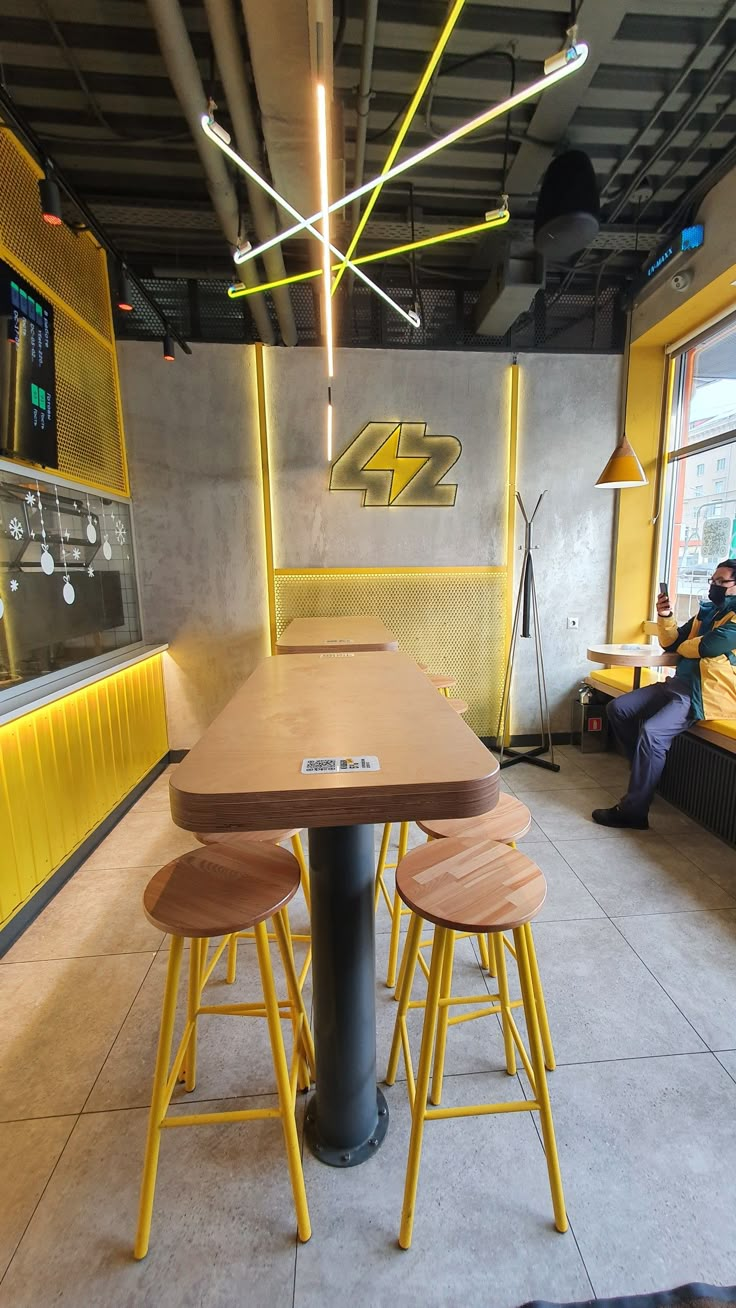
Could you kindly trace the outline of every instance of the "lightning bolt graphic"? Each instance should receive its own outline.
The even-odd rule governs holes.
[[[372,457],[364,464],[363,471],[389,471],[393,473],[388,503],[390,506],[428,461],[427,457],[400,456],[399,451],[402,424],[399,423]]]

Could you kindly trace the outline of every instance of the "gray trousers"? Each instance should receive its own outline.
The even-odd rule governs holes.
[[[674,677],[663,682],[640,688],[611,701],[607,709],[608,720],[615,739],[623,749],[632,766],[627,794],[621,799],[621,810],[634,819],[646,817],[665,764],[667,752],[675,737],[688,728],[695,719],[688,684]]]

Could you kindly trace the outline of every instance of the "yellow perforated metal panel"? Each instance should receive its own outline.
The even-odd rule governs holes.
[[[0,727],[0,926],[17,911],[142,778],[165,756],[168,746],[161,655],[143,661]]]
[[[49,227],[41,217],[37,184],[41,171],[7,128],[0,128],[0,256],[34,285],[54,306],[55,330],[59,472],[96,487],[128,494],[122,420],[105,253],[87,233],[75,234],[64,226]]]
[[[373,569],[276,570],[275,583],[277,637],[294,617],[369,614],[378,615],[397,636],[402,649],[437,672],[451,672],[458,680],[452,694],[467,700],[470,708],[464,719],[481,736],[495,735],[505,666],[506,568],[481,568]]]

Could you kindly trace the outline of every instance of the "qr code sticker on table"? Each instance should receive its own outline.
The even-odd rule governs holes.
[[[301,774],[324,774],[380,771],[379,759],[375,756],[344,756],[333,758],[310,758],[302,760]]]
[[[338,760],[335,758],[310,758],[303,760],[301,770],[302,774],[313,773],[335,773],[338,769]]]

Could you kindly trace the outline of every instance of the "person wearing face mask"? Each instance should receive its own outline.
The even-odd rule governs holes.
[[[665,651],[680,655],[675,675],[665,681],[635,690],[610,702],[607,711],[612,733],[632,764],[628,792],[614,808],[593,810],[592,819],[602,826],[648,829],[648,812],[673,739],[696,721],[706,718],[736,718],[736,558],[720,562],[710,580],[708,599],[701,604],[697,615],[678,628],[668,595],[659,595],[657,605],[659,641]]]

